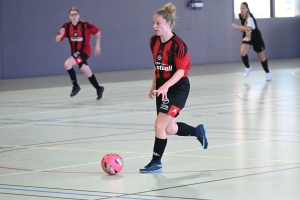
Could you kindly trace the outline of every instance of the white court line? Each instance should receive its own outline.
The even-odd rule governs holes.
[[[137,82],[146,83],[151,83],[152,79],[148,79],[150,80],[145,80],[127,81],[119,82],[103,83],[107,86],[108,85],[110,85],[110,87],[114,88],[118,87],[119,84],[125,85],[128,84],[130,85]],[[41,91],[45,91],[45,88],[37,88],[35,89],[18,90],[6,91],[0,91],[0,95],[2,93],[21,93],[28,93],[28,91],[37,92]],[[48,89],[52,89],[56,91],[62,90],[61,91],[69,90],[72,87],[70,86],[63,86],[61,87],[56,87],[46,88]],[[88,88],[88,90],[92,90],[94,89],[90,88],[90,84],[82,84],[81,88]],[[0,82],[1,84],[1,79]],[[148,84],[147,87],[148,89]]]
[[[140,104],[144,104],[151,103],[152,106],[154,99],[153,101],[149,100],[150,101],[144,102],[131,103],[121,104],[105,106],[101,105],[92,107],[87,107],[72,109],[65,109],[52,111],[38,112],[24,114],[20,114],[8,115],[0,116],[0,119],[5,117],[9,117],[29,115],[42,114],[48,113],[63,112],[67,111],[82,110],[88,109],[101,108],[108,108],[113,107],[128,106]],[[212,96],[198,97],[188,98],[191,99],[197,99],[202,98],[200,99],[209,98],[217,97],[228,96],[232,96],[236,94],[225,94],[223,95],[216,95]],[[43,108],[48,108],[46,107],[45,107]]]
[[[135,113],[131,113],[116,115],[106,116],[102,116],[86,118],[81,118],[75,119],[65,120],[50,122],[33,123],[29,124],[25,124],[12,126],[8,126],[0,127],[0,129],[6,128],[10,128],[19,127],[35,125],[48,124],[58,123],[65,122],[75,121],[84,120],[94,119],[101,118],[114,117],[119,116],[117,117],[122,116],[123,116],[135,114],[144,114],[149,112],[153,112],[152,109],[151,111],[139,112]]]
[[[245,142],[235,143],[222,145],[209,147],[209,149],[222,147],[233,146],[233,145],[246,144],[258,142],[267,141],[278,139],[282,137],[282,136],[278,137],[277,137],[269,139],[256,140],[252,141]],[[178,151],[177,152],[175,151],[176,152],[164,153],[167,154],[180,153],[190,151],[199,150],[204,148],[195,148],[197,149],[193,149]]]
[[[131,103],[121,104],[105,106],[102,105],[90,107],[77,108],[73,109],[66,109],[50,111],[40,112],[30,113],[24,114],[20,114],[8,115],[0,116],[0,119],[6,117],[22,116],[27,115],[25,116],[29,115],[42,114],[50,113],[61,112],[69,111],[82,110],[88,109],[103,108],[117,107],[122,106],[128,106],[132,105],[141,104],[150,103],[148,102],[140,102],[136,103]],[[48,107],[43,107],[46,108]]]
[[[0,129],[8,128],[12,128],[19,127],[35,125],[50,124],[66,122],[74,121],[85,120],[95,119],[104,118],[115,117],[132,115],[139,114],[143,114],[151,112],[153,112],[153,110],[149,111],[139,112],[123,114],[106,116],[101,116],[85,118],[81,118],[65,120],[58,121],[48,122],[35,123],[18,125],[10,126],[6,126],[0,127]],[[277,99],[264,100],[260,100],[252,102],[241,102],[222,104],[214,104],[206,106],[197,106],[186,108],[184,109],[187,110],[192,110],[200,108],[213,108],[222,106],[241,105],[242,105],[250,103],[255,103],[272,101],[284,100],[295,99],[297,98],[285,98],[286,99],[281,98],[277,98]],[[201,98],[202,97],[198,97],[194,99]],[[297,96],[298,99],[300,96]],[[133,104],[131,105],[135,105],[137,104]],[[146,103],[144,102],[143,102],[141,103]]]
[[[52,168],[37,170],[23,172],[7,174],[0,175],[0,177],[4,177],[18,175],[34,173],[39,172],[47,171],[51,171],[61,169],[71,168],[84,166],[97,164],[98,165],[99,165],[99,161],[97,162],[90,163],[75,165],[67,166]],[[258,142],[262,142],[272,140],[282,138],[280,137],[275,137],[275,138],[259,140],[246,142],[237,143],[215,146],[209,148],[217,148],[229,146],[244,144],[254,143]],[[195,148],[197,149],[192,149],[177,151],[167,153],[166,151],[165,155],[184,152],[198,150],[203,148]],[[134,157],[129,158],[125,158],[124,160],[128,160],[140,158],[152,156],[152,154],[150,155],[146,155]]]
[[[148,101],[146,102],[130,103],[114,105],[106,106],[98,105],[100,106],[87,107],[72,109],[66,109],[50,111],[38,112],[22,114],[5,115],[1,116],[0,114],[0,119],[4,117],[11,117],[18,116],[42,114],[49,113],[63,112],[68,111],[81,110],[99,108],[107,108],[121,106],[127,106],[139,104],[143,104],[150,103],[150,100],[148,103]],[[235,92],[234,94],[230,94],[216,95],[210,96],[192,97],[194,98],[190,97],[187,99],[197,99],[202,98],[200,99],[210,98],[214,98],[226,96],[235,96],[236,94]],[[80,99],[82,100],[72,101],[72,103],[79,102],[83,101],[85,99]],[[284,90],[286,91],[286,89],[280,89],[276,90],[271,90],[272,92]],[[47,101],[47,99],[43,100],[46,101]],[[69,102],[68,100],[65,102]],[[42,108],[46,108],[48,107],[44,107]],[[41,89],[36,89],[39,90]],[[26,90],[29,91],[31,90]],[[289,90],[288,88],[287,90]],[[291,88],[290,90],[292,90]],[[57,103],[59,103],[58,101]]]
[[[150,101],[146,101],[148,102],[143,102],[131,103],[121,104],[105,106],[100,106],[102,105],[92,107],[88,107],[72,109],[66,109],[51,111],[39,112],[20,114],[8,115],[0,116],[0,119],[6,117],[11,117],[18,116],[42,114],[60,112],[70,111],[81,110],[99,108],[104,108],[129,106],[134,105],[141,104],[154,103]],[[187,98],[193,100],[193,99],[197,99],[201,98],[202,99],[207,98],[211,98],[227,96],[232,96],[236,94],[225,94],[223,95],[218,95],[199,97],[193,97]],[[280,98],[278,98],[276,99],[262,100],[254,101],[254,103],[257,103],[267,101],[273,101],[280,100]],[[286,98],[283,100],[287,100],[292,99],[294,98]],[[299,98],[300,96],[296,96],[296,98]],[[278,91],[276,90],[271,90],[274,91]],[[244,103],[248,103],[250,102],[246,102]],[[46,108],[48,107],[43,107]],[[234,102],[233,104],[235,104]]]
[[[138,82],[138,83],[147,84],[151,83],[152,80],[151,75],[150,75],[148,80],[134,80],[128,81],[112,82],[104,83],[105,85],[109,85],[112,87],[119,87],[116,85],[123,84],[121,85],[127,84],[131,85],[132,84]],[[242,73],[240,72],[231,72],[229,73],[217,74],[199,75],[195,76],[193,75],[189,76],[189,79],[193,79],[197,80],[200,77],[206,77],[225,76],[232,76],[232,74],[236,75]],[[7,91],[0,91],[0,95],[2,93],[16,93],[14,92],[23,93],[28,93],[28,91],[45,91],[45,88],[38,88],[36,89],[21,90]],[[64,90],[68,89],[69,90],[71,86],[64,86],[60,87],[54,87],[48,88],[46,89]],[[292,70],[296,69],[295,71],[299,68],[288,68],[284,69],[275,69],[271,71],[279,71]],[[88,84],[83,84],[82,87],[89,87],[90,89],[90,85]],[[256,72],[258,71],[254,71],[252,72]],[[1,79],[0,82],[1,84]],[[148,84],[147,87],[148,89]],[[4,79],[3,81],[5,81]]]
[[[291,73],[293,76],[300,77],[300,75],[298,75],[294,72],[299,71],[300,71],[299,69],[297,69],[291,72]]]

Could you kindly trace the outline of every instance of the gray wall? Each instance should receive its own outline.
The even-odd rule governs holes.
[[[68,9],[73,6],[78,7],[81,13],[81,19],[96,25],[101,29],[102,35],[101,48],[103,53],[98,57],[92,55],[89,60],[89,64],[94,72],[152,68],[152,63],[148,40],[153,35],[152,18],[155,11],[171,0],[90,0],[1,0],[0,5],[1,14],[0,29],[1,38],[0,59],[0,79],[41,76],[58,75],[66,74],[63,64],[70,54],[70,48],[67,39],[60,43],[54,41],[56,34],[63,23],[68,21]],[[172,0],[177,7],[178,23],[174,30],[188,45],[191,56],[191,65],[228,62],[240,62],[239,51],[241,40],[241,33],[231,28],[231,22],[241,23],[233,18],[233,0],[203,0],[205,7],[201,10],[187,10],[186,5],[187,0]],[[266,54],[269,59],[300,57],[300,17],[295,18],[269,19],[258,19],[258,24],[266,43]],[[251,60],[257,60],[257,56],[251,50],[249,54]],[[94,36],[91,42],[93,48],[95,43]]]
[[[2,73],[3,69],[3,65],[2,62],[3,64],[2,51],[3,47],[2,38],[2,21],[3,17],[2,12],[3,14],[2,7],[2,1],[0,1],[0,12],[1,10],[0,15],[0,78],[1,80],[3,76]]]

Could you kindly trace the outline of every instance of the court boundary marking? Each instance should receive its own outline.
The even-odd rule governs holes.
[[[0,177],[4,177],[18,175],[33,173],[45,171],[50,171],[59,169],[63,169],[77,167],[85,166],[90,165],[99,164],[99,160],[98,162],[87,163],[83,164],[74,165],[58,167],[46,169],[35,170],[31,171],[7,174],[0,175]],[[214,146],[210,147],[210,149],[213,148],[218,148],[222,147],[247,144],[252,143],[263,142],[267,141],[282,138],[280,137],[274,137],[276,138],[264,139],[254,141],[244,142],[234,143],[222,145]],[[201,148],[194,148],[196,149],[192,149],[177,151],[171,152],[167,152],[163,155],[178,153],[186,152],[189,151],[193,151],[203,149]],[[147,155],[132,157],[124,159],[125,160],[130,160],[140,158],[148,157],[152,155],[152,154],[148,155]]]
[[[153,110],[148,110],[150,111],[145,111],[141,112],[137,111],[138,112],[132,112],[124,114],[115,115],[101,116],[85,118],[81,118],[69,120],[62,120],[47,122],[34,123],[24,124],[12,126],[0,126],[0,129],[9,128],[21,127],[26,126],[36,125],[45,124],[49,124],[67,122],[72,122],[82,120],[86,120],[104,118],[114,117],[119,116],[117,117],[123,116],[145,114],[145,113],[154,112]],[[203,106],[205,105],[198,106],[194,106],[183,109],[185,110],[191,110],[205,108],[213,108],[226,106],[237,105],[244,105],[249,103],[250,102],[246,102],[242,101],[244,102],[227,103],[223,104],[214,104]],[[259,100],[251,103],[270,102],[279,101],[292,99],[296,99],[300,98],[300,96],[296,96],[293,98],[280,98],[264,100]],[[144,104],[146,102],[140,102],[140,104]],[[196,99],[202,97],[195,97]],[[132,105],[137,105],[133,103],[132,103]],[[114,105],[113,105],[111,106],[116,106]]]

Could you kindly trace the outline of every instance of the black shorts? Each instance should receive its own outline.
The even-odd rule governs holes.
[[[79,68],[81,68],[83,64],[88,65],[87,61],[89,57],[87,54],[82,51],[79,51],[75,52],[72,56],[75,60],[77,65],[78,65]]]
[[[162,97],[161,95],[157,97],[156,98],[156,102],[157,114],[160,112],[165,113],[175,118],[179,115],[179,111],[183,109],[187,100],[189,93],[190,89],[190,85],[189,80],[187,77],[183,77],[175,84],[171,87],[169,89],[167,93],[167,97],[168,98],[163,101],[162,102]],[[162,81],[158,79],[156,82],[156,89],[163,85],[164,81]]]
[[[242,41],[242,44],[247,44],[251,46],[253,46],[253,50],[257,53],[261,53],[265,48],[265,47],[260,45],[254,44],[250,41]]]

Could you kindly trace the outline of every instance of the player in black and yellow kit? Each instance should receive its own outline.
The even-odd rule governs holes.
[[[206,126],[202,124],[196,127],[196,128],[181,122],[176,123],[175,119],[184,107],[189,94],[190,86],[188,75],[188,71],[190,68],[190,56],[186,44],[171,30],[175,23],[175,18],[176,8],[173,4],[169,3],[156,12],[153,17],[153,27],[155,31],[155,35],[150,38],[150,46],[154,62],[154,71],[152,85],[148,96],[152,98],[156,96],[157,117],[155,123],[155,140],[152,161],[139,171],[143,173],[162,172],[162,167],[161,158],[162,158],[167,142],[167,135],[190,136],[195,136],[206,150],[208,146],[208,140],[206,136]]]
[[[260,30],[258,28],[257,23],[249,8],[247,3],[243,2],[240,6],[240,12],[239,17],[241,21],[242,26],[239,26],[235,24],[232,24],[232,27],[239,30],[239,31],[243,32],[243,37],[240,52],[245,68],[244,77],[247,77],[252,69],[252,67],[250,66],[247,53],[251,45],[253,45],[253,49],[257,54],[261,62],[263,68],[266,73],[266,79],[267,81],[271,81],[272,77],[268,67],[268,63],[267,59],[264,54],[265,46]]]
[[[56,37],[56,42],[59,42],[66,38],[68,38],[70,44],[71,50],[71,56],[66,60],[64,65],[66,70],[67,70],[71,80],[73,84],[73,88],[70,96],[72,97],[76,95],[81,89],[77,82],[76,73],[72,66],[77,65],[80,69],[88,78],[90,82],[96,90],[97,96],[97,100],[101,99],[105,87],[99,85],[95,76],[92,72],[87,62],[88,59],[91,53],[90,39],[91,35],[96,35],[96,45],[94,49],[96,55],[100,55],[101,51],[100,47],[101,33],[98,27],[87,22],[83,22],[79,20],[80,14],[77,8],[74,7],[69,10],[69,16],[70,22],[63,24],[61,28]]]

